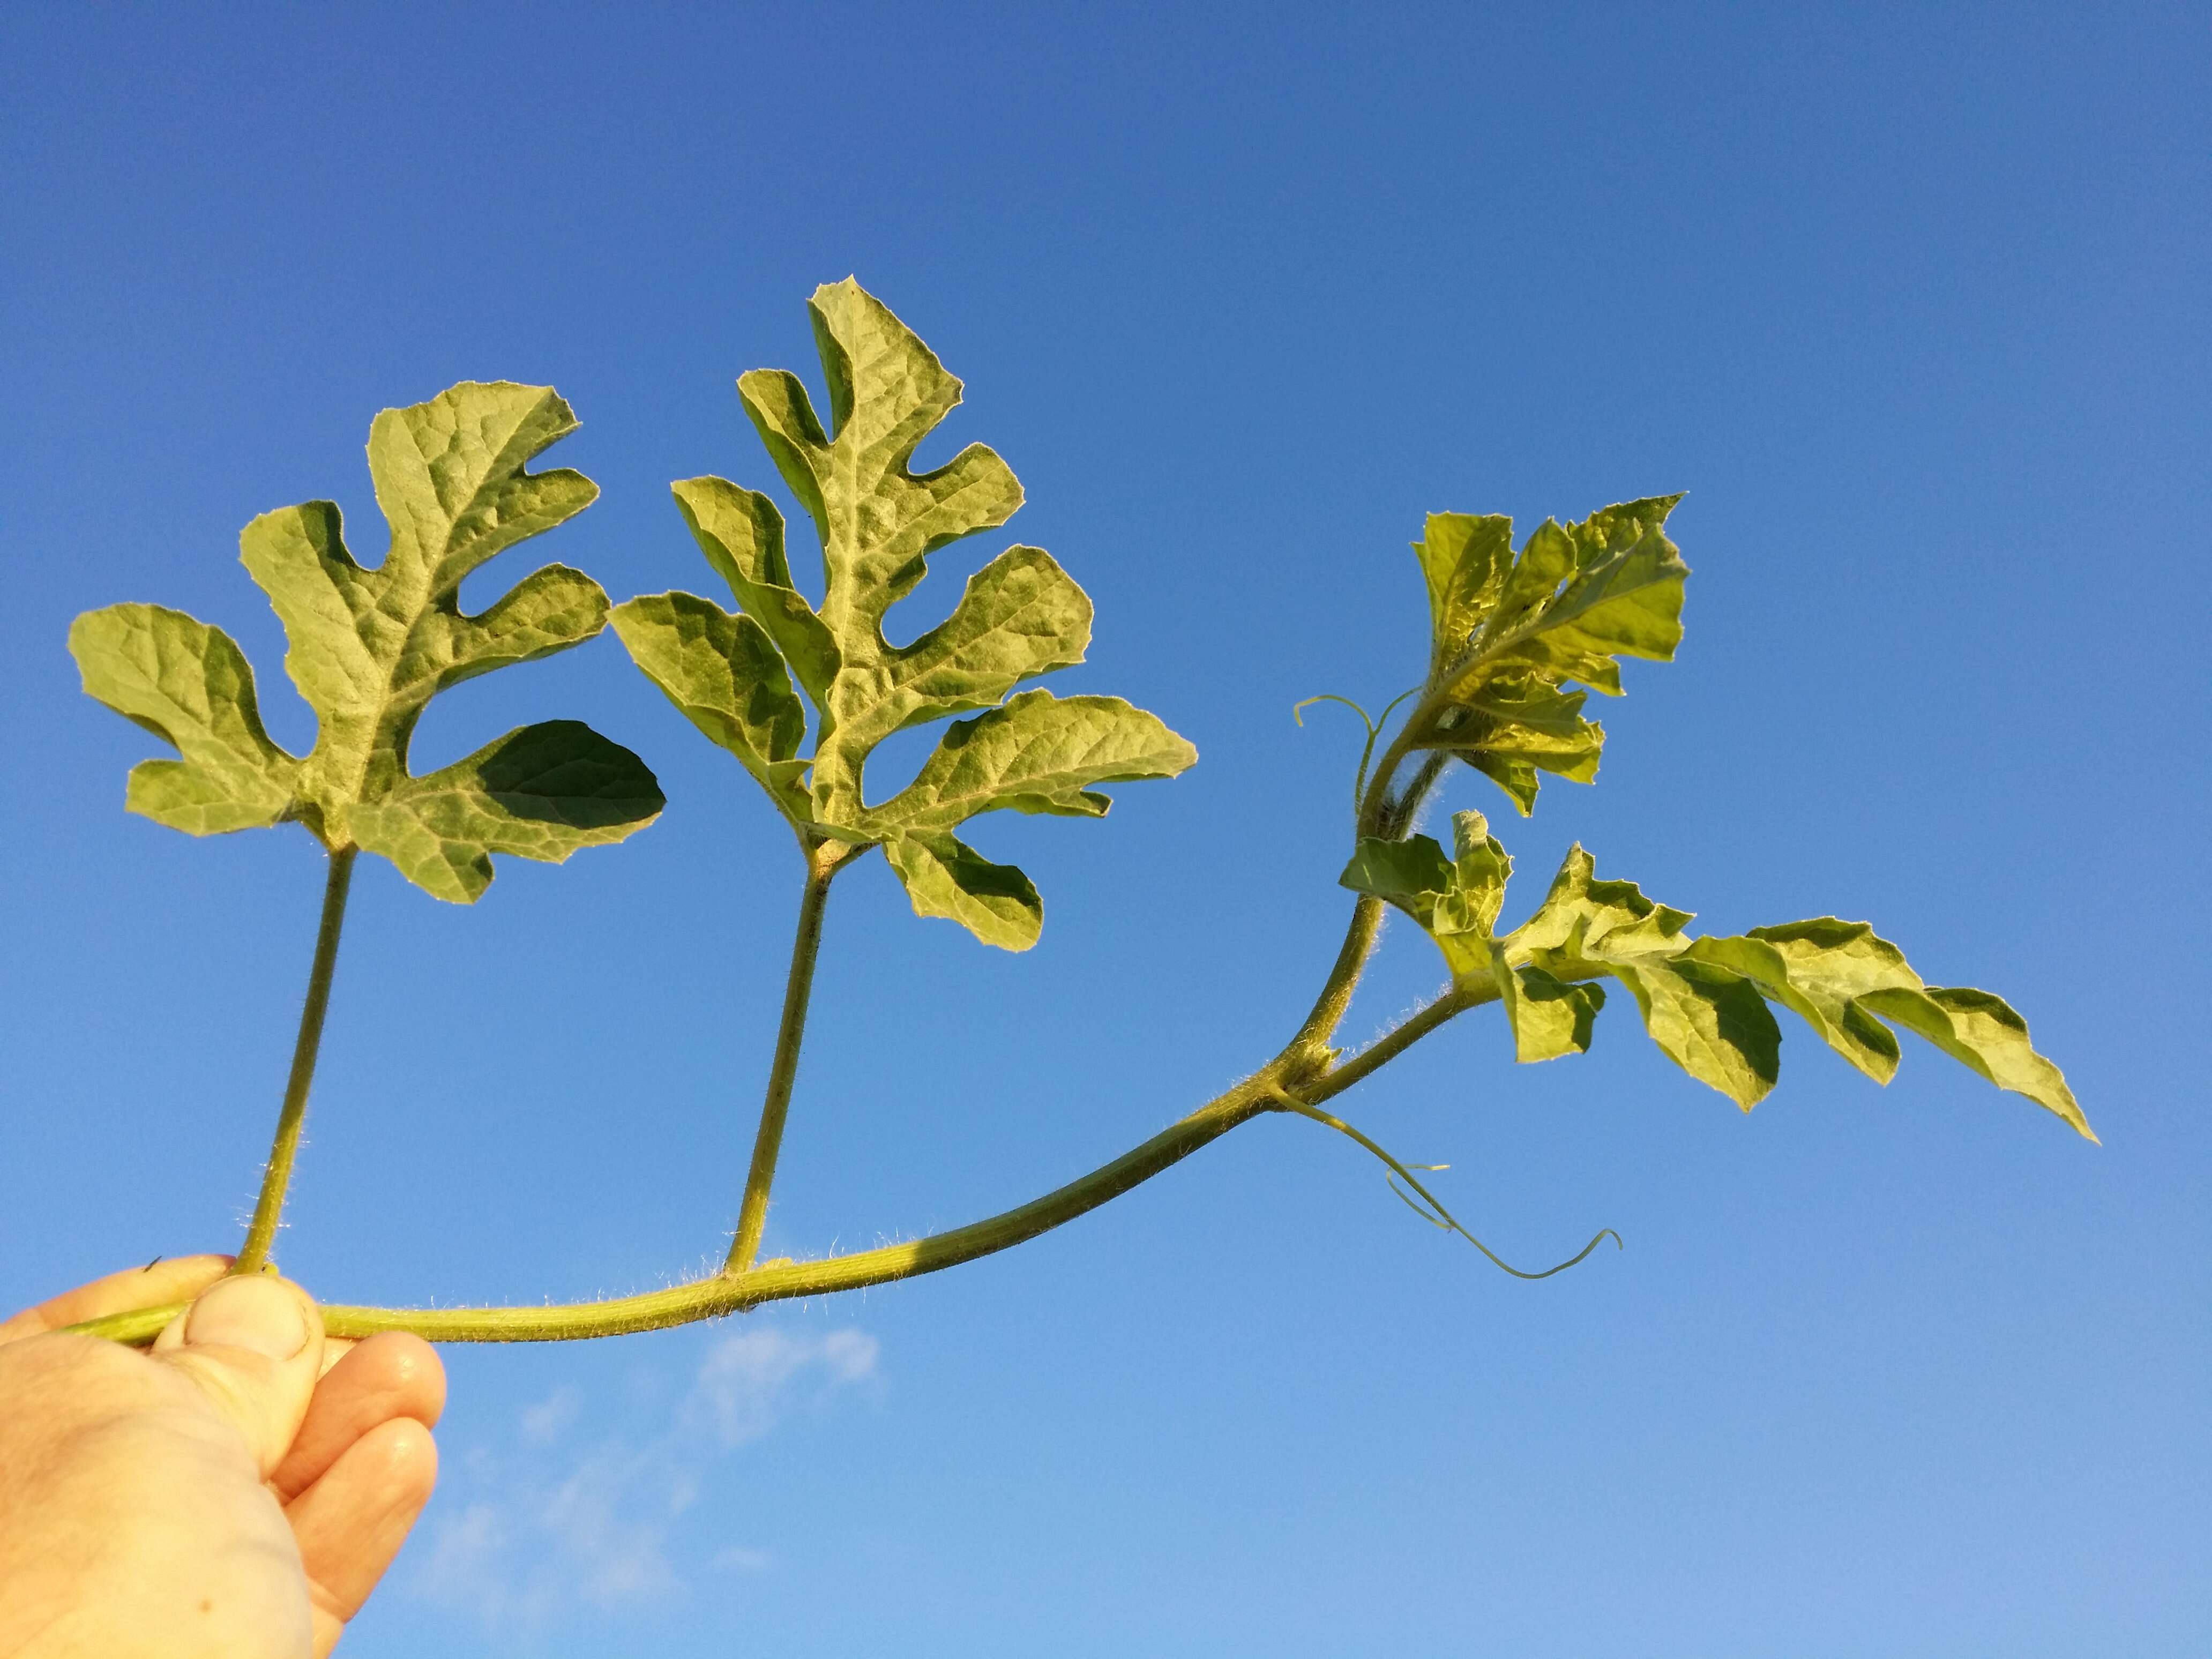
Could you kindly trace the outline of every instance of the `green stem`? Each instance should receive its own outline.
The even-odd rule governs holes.
[[[601,1337],[666,1328],[742,1311],[771,1302],[837,1293],[934,1273],[1008,1249],[1072,1221],[1152,1178],[1243,1123],[1267,1113],[1318,1104],[1346,1090],[1466,1008],[1492,999],[1451,992],[1351,1060],[1290,1090],[1285,1079],[1310,1071],[1295,1046],[1263,1069],[1111,1162],[1034,1200],[978,1222],[915,1241],[811,1262],[778,1262],[637,1296],[567,1305],[414,1310],[331,1304],[322,1310],[327,1333],[357,1339],[387,1330],[408,1330],[435,1342],[547,1341]],[[177,1304],[112,1316],[70,1328],[77,1332],[144,1346],[184,1309]]]
[[[280,1221],[301,1131],[325,1018],[356,848],[349,846],[331,851],[315,951],[289,1078],[272,1147],[247,1237],[229,1272],[234,1274],[255,1273],[264,1269]]]
[[[1495,987],[1485,987],[1476,990],[1449,989],[1363,1050],[1332,1067],[1324,1079],[1325,1092],[1310,1088],[1299,1091],[1298,1098],[1309,1103],[1331,1097],[1357,1084],[1461,1012],[1498,999]]]
[[[1368,958],[1379,938],[1382,915],[1382,902],[1364,895],[1357,900],[1343,944],[1316,1001],[1286,1051],[1314,1053],[1327,1044],[1348,1008]]]
[[[813,976],[819,950],[827,894],[837,862],[825,859],[818,848],[808,851],[809,873],[800,904],[778,1036],[735,1237],[722,1271],[727,1275],[743,1274],[752,1266],[761,1242],[803,1040]]]

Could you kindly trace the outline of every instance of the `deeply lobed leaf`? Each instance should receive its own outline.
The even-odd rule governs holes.
[[[677,502],[704,555],[729,586],[741,616],[682,593],[630,602],[616,611],[616,629],[641,667],[695,723],[748,766],[803,837],[882,846],[919,914],[954,918],[991,945],[1023,949],[1036,939],[1042,902],[1022,872],[985,860],[951,833],[970,817],[995,809],[1096,817],[1106,809],[1096,783],[1172,775],[1193,763],[1196,752],[1157,720],[1116,698],[1010,696],[1021,683],[1083,660],[1093,614],[1083,590],[1040,548],[1012,546],[972,575],[951,617],[902,647],[888,643],[884,617],[925,574],[927,555],[951,540],[1002,523],[1022,502],[1019,483],[993,451],[972,445],[933,472],[911,471],[914,449],[960,399],[961,384],[888,309],[849,279],[817,289],[809,307],[831,401],[825,426],[796,375],[758,369],[739,378],[740,398],[772,458],[814,524],[823,550],[823,599],[818,611],[795,588],[787,563],[783,517],[765,496],[713,477],[676,483]],[[863,769],[875,747],[902,729],[981,710],[979,718],[955,723],[908,787],[873,805],[866,799]],[[794,679],[817,712],[814,753],[801,758],[784,698]]]
[[[422,404],[381,412],[372,425],[368,454],[377,500],[391,526],[391,549],[377,568],[363,568],[346,548],[337,506],[319,501],[260,516],[241,533],[241,558],[276,611],[288,635],[287,671],[319,720],[316,745],[304,759],[286,755],[263,732],[250,665],[229,637],[175,611],[121,605],[78,618],[70,640],[88,692],[178,747],[179,760],[144,762],[131,773],[130,807],[191,834],[217,833],[298,818],[333,849],[354,844],[391,858],[410,878],[441,898],[471,902],[490,880],[492,852],[558,862],[580,847],[620,840],[652,820],[664,803],[651,774],[635,755],[573,721],[525,726],[429,778],[410,776],[406,762],[413,730],[432,696],[471,677],[570,647],[600,631],[609,610],[604,591],[581,573],[557,564],[538,570],[476,617],[459,610],[462,579],[503,550],[571,517],[596,497],[596,487],[571,470],[526,472],[528,460],[575,428],[568,405],[548,388],[464,382]]]

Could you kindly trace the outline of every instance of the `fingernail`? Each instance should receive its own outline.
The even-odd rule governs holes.
[[[292,1358],[306,1346],[308,1332],[296,1295],[276,1280],[255,1277],[227,1277],[202,1294],[194,1303],[183,1336],[186,1344],[237,1346],[279,1360]]]

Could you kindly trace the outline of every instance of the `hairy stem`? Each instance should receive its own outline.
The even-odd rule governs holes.
[[[1358,901],[1337,958],[1312,1009],[1286,1052],[1313,1052],[1327,1043],[1347,1010],[1368,959],[1379,937],[1384,908],[1381,901],[1364,895]],[[1426,755],[1403,793],[1394,801],[1388,793],[1393,775],[1407,753],[1402,734],[1386,751],[1369,783],[1357,827],[1361,835],[1397,836],[1404,830],[1449,763],[1449,757],[1433,751]]]
[[[1311,1052],[1326,1044],[1347,1010],[1367,960],[1379,937],[1382,916],[1382,902],[1364,895],[1356,902],[1343,944],[1317,1000],[1286,1052]]]
[[[753,1265],[762,1237],[803,1040],[828,891],[836,866],[810,849],[808,878],[801,898],[778,1036],[736,1232],[723,1269],[725,1274],[742,1274]]]
[[[1004,1250],[1072,1221],[1158,1175],[1246,1121],[1297,1103],[1311,1107],[1344,1091],[1460,1012],[1492,998],[1449,992],[1354,1058],[1316,1077],[1296,1044],[1261,1071],[1183,1117],[1123,1155],[1054,1191],[998,1215],[922,1239],[811,1262],[776,1262],[641,1295],[568,1305],[412,1310],[328,1304],[323,1310],[325,1329],[332,1335],[356,1339],[386,1330],[408,1330],[435,1342],[549,1341],[605,1336],[666,1328],[741,1311],[771,1302],[836,1293],[933,1273]],[[178,1304],[112,1316],[70,1328],[124,1342],[149,1343],[183,1308]],[[1292,1090],[1285,1077],[1299,1074],[1304,1079]]]
[[[279,1223],[298,1146],[325,1018],[353,867],[358,848],[349,846],[331,851],[316,945],[291,1066],[274,1140],[247,1237],[230,1270],[234,1275],[259,1273],[266,1264]]]
[[[1322,1090],[1310,1088],[1297,1091],[1298,1099],[1304,1104],[1328,1098],[1357,1084],[1461,1012],[1498,999],[1498,993],[1492,986],[1474,990],[1450,988],[1368,1047],[1332,1067],[1322,1080]]]

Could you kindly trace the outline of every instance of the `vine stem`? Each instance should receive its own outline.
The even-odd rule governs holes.
[[[726,1275],[744,1274],[753,1264],[762,1237],[802,1045],[814,971],[819,951],[827,896],[837,864],[817,848],[808,851],[809,874],[801,899],[778,1036],[737,1228],[723,1270]]]
[[[796,1073],[830,882],[851,851],[811,845],[776,1048],[735,1238],[722,1271],[705,1279],[631,1297],[563,1305],[409,1310],[325,1304],[325,1331],[349,1339],[400,1329],[444,1342],[565,1340],[653,1330],[738,1312],[770,1302],[841,1292],[937,1272],[1018,1244],[1071,1221],[1152,1178],[1238,1126],[1267,1113],[1310,1109],[1356,1084],[1462,1012],[1496,999],[1494,990],[1454,988],[1354,1055],[1345,1059],[1327,1046],[1346,1012],[1380,932],[1382,904],[1364,895],[1356,902],[1344,940],[1314,1006],[1289,1043],[1267,1066],[1111,1162],[1028,1203],[970,1224],[910,1242],[806,1263],[781,1261],[755,1266]],[[352,848],[334,868],[301,1040],[306,1071],[298,1060],[270,1171],[276,1198],[263,1191],[271,1231],[290,1161],[321,1024]],[[1401,834],[1438,777],[1447,757],[1432,752],[1395,799],[1389,790],[1408,750],[1418,708],[1370,776],[1360,816],[1362,834]],[[72,1327],[73,1331],[144,1345],[184,1309],[179,1305],[133,1310]]]
[[[359,849],[350,845],[331,851],[315,950],[290,1069],[272,1147],[246,1241],[229,1270],[234,1275],[264,1271],[277,1231],[298,1147],[325,1018],[353,867]]]
[[[1288,1099],[1316,1106],[1351,1087],[1463,1011],[1494,999],[1494,994],[1449,991],[1358,1054],[1338,1063],[1316,1065],[1312,1047],[1297,1039],[1267,1066],[1110,1162],[1035,1200],[985,1219],[920,1239],[811,1262],[777,1261],[635,1296],[577,1304],[415,1310],[325,1304],[325,1329],[334,1337],[361,1338],[387,1330],[405,1330],[439,1342],[564,1340],[654,1330],[735,1313],[769,1303],[841,1292],[920,1276],[994,1254],[1068,1223],[1155,1176],[1248,1121],[1285,1109]],[[177,1304],[112,1316],[70,1328],[143,1346],[184,1310]],[[1340,976],[1358,977],[1365,953],[1358,943],[1364,932],[1356,914],[1322,1000],[1337,1002]]]

